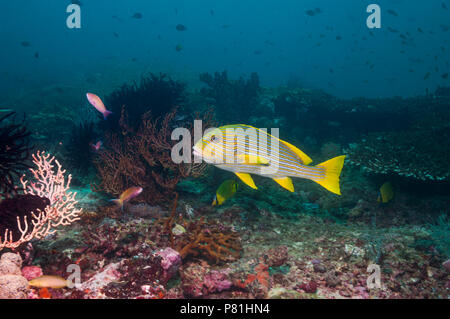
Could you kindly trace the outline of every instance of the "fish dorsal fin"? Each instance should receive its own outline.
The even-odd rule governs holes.
[[[287,142],[283,141],[280,141],[283,143],[292,151],[301,159],[304,165],[307,165],[311,163],[312,161],[312,159],[302,151],[293,145]]]
[[[292,181],[290,177],[282,177],[280,178],[273,178],[275,182],[277,182],[279,185],[288,190],[291,192],[294,192],[294,187]]]
[[[258,189],[257,188],[250,174],[246,173],[235,173],[243,182],[249,186],[254,189]]]
[[[232,125],[228,125],[221,127],[224,128],[252,128],[267,135],[271,137],[277,138],[278,141],[282,143],[286,146],[300,158],[304,165],[309,165],[312,161],[312,159],[302,151],[293,145],[274,136],[264,131],[260,130],[260,129],[249,125],[241,124],[236,124]]]
[[[249,165],[261,165],[265,166],[269,165],[269,161],[267,159],[260,156],[254,155],[244,154],[242,154],[238,156],[238,158],[240,162],[238,163]]]

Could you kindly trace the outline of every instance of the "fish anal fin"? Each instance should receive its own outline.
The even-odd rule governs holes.
[[[250,174],[246,173],[235,173],[245,184],[254,189],[258,189],[257,188]]]
[[[290,177],[282,177],[280,178],[273,178],[275,182],[277,182],[279,185],[288,190],[291,192],[294,192],[294,187],[292,181]]]

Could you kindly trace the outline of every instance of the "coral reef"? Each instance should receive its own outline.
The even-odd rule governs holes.
[[[89,174],[93,167],[93,152],[94,154],[93,146],[97,141],[97,135],[94,128],[94,122],[85,121],[77,125],[73,125],[73,127],[68,141],[64,144],[65,148],[65,156],[68,168],[74,170],[80,176]]]
[[[21,275],[21,270],[22,260],[20,255],[11,253],[4,253],[0,258],[0,299],[27,299],[28,280]]]
[[[252,73],[247,81],[242,76],[237,80],[229,80],[226,70],[222,72],[215,72],[214,75],[207,73],[200,74],[200,81],[208,86],[201,90],[201,94],[212,99],[215,106],[217,117],[224,121],[224,123],[237,123],[241,122],[246,123],[250,117],[259,114],[265,114],[259,105],[259,94],[261,90],[257,73]]]
[[[29,167],[26,161],[28,159],[30,151],[29,140],[30,133],[25,126],[24,122],[18,123],[15,122],[15,112],[12,112],[0,117],[0,193],[6,194],[7,193],[15,192],[15,183],[17,178],[22,174],[22,170]],[[8,123],[8,117],[10,120]]]
[[[127,112],[123,109],[121,120],[124,135],[110,134],[105,142],[105,148],[99,151],[95,163],[101,181],[99,185],[95,185],[93,189],[119,195],[130,186],[141,186],[145,190],[140,197],[149,204],[156,204],[163,203],[172,198],[177,183],[184,177],[200,175],[205,167],[205,163],[187,163],[175,164],[171,157],[171,150],[176,141],[171,140],[173,118],[176,114],[176,109],[169,113],[159,120],[153,120],[150,112],[143,114],[140,129],[135,133],[129,131],[127,123]]]
[[[35,239],[40,239],[55,233],[58,226],[67,226],[79,219],[80,209],[76,208],[77,201],[75,199],[76,193],[70,191],[71,174],[66,179],[65,173],[58,161],[54,157],[39,151],[33,155],[33,162],[37,168],[29,168],[34,178],[31,182],[25,179],[25,174],[21,179],[23,190],[27,200],[31,195],[34,202],[31,207],[36,211],[30,211],[30,207],[20,208],[16,218],[16,227],[9,229],[2,225],[3,231],[0,235],[0,249],[5,247],[10,248],[17,248],[23,243]],[[11,221],[11,210],[6,210],[5,213],[8,218],[7,220]],[[21,201],[23,202],[24,197],[21,197]],[[17,200],[13,203],[17,204]],[[4,206],[5,210],[8,206]],[[55,171],[55,164],[57,167]]]
[[[122,109],[125,108],[127,112],[128,128],[131,130],[137,131],[141,124],[142,115],[150,111],[155,119],[163,116],[172,111],[174,107],[180,105],[184,100],[184,92],[185,86],[184,84],[173,80],[165,74],[155,75],[151,74],[148,76],[142,76],[139,86],[137,83],[129,84],[125,84],[120,88],[111,93],[105,100],[105,105],[107,105],[109,110],[113,112],[108,118],[108,121],[100,121],[100,127],[105,131],[120,133],[122,129],[121,120]]]
[[[360,167],[365,171],[377,174],[392,174],[419,180],[424,181],[446,181],[450,180],[450,172],[448,169],[448,150],[450,147],[450,128],[412,130],[399,132],[375,133],[371,134],[358,143],[350,144],[349,148],[345,151],[348,156],[347,162]],[[434,138],[439,135],[439,139]]]

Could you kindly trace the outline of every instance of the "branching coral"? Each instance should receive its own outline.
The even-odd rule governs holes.
[[[397,132],[373,134],[364,139],[357,144],[351,144],[349,148],[345,151],[348,155],[348,163],[361,167],[365,171],[378,174],[392,174],[424,181],[437,181],[450,180],[450,171],[448,168],[448,151],[450,148],[450,128],[446,127],[437,129],[426,129]]]
[[[183,259],[190,257],[203,257],[210,262],[217,264],[223,262],[233,261],[240,258],[242,248],[239,235],[229,227],[213,221],[207,221],[203,216],[198,220],[192,220],[186,221],[181,214],[176,221],[175,216],[178,195],[176,196],[173,206],[171,215],[164,223],[164,231],[170,234],[170,240],[172,247],[178,251]],[[184,227],[186,231],[184,234],[177,236],[173,234],[172,229],[176,222]]]
[[[176,142],[171,139],[173,120],[176,114],[176,109],[169,113],[161,119],[153,120],[149,111],[142,116],[142,122],[138,131],[132,133],[127,122],[127,113],[124,108],[120,119],[123,135],[109,134],[105,141],[106,147],[98,153],[99,155],[95,162],[101,182],[98,186],[94,186],[94,189],[114,194],[119,194],[129,187],[134,186],[141,186],[144,190],[141,198],[151,204],[165,202],[172,197],[175,187],[181,178],[200,175],[205,167],[205,163],[187,163],[175,164],[171,157],[171,149]]]
[[[0,193],[6,193],[15,192],[15,179],[21,175],[23,169],[28,167],[26,160],[28,159],[30,150],[28,138],[30,134],[24,124],[25,123],[15,123],[15,112],[12,112],[0,117],[0,124],[7,123],[1,126],[0,127]],[[13,120],[8,123],[7,120],[9,117]]]
[[[5,248],[16,248],[25,242],[35,239],[41,239],[56,232],[57,226],[67,226],[79,219],[79,215],[82,211],[74,206],[78,203],[75,199],[76,193],[70,191],[71,174],[66,180],[65,172],[58,161],[43,152],[37,152],[33,157],[33,163],[38,167],[35,169],[30,168],[34,181],[25,180],[25,175],[21,179],[24,194],[49,201],[48,205],[43,209],[38,206],[35,211],[17,215],[17,221],[16,228],[10,229],[5,227],[0,235],[0,249]]]

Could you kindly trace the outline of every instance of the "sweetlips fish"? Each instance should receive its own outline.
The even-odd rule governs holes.
[[[141,187],[130,187],[122,193],[118,199],[111,199],[110,201],[114,202],[117,206],[121,207],[122,211],[123,210],[123,206],[125,202],[139,195],[143,190],[143,188]]]
[[[108,115],[114,113],[108,110],[107,110],[102,100],[96,95],[92,93],[87,93],[86,95],[88,100],[90,104],[96,108],[103,116],[106,121]]]
[[[298,148],[289,143],[269,134],[263,130],[245,124],[235,124],[207,130],[201,139],[197,141],[193,147],[194,157],[200,157],[205,161],[218,167],[235,173],[242,181],[253,189],[257,188],[250,174],[254,174],[271,178],[288,191],[295,192],[291,177],[295,177],[307,179],[314,181],[333,193],[341,195],[339,181],[344,162],[345,155],[338,156],[315,166],[308,166],[313,160]]]

